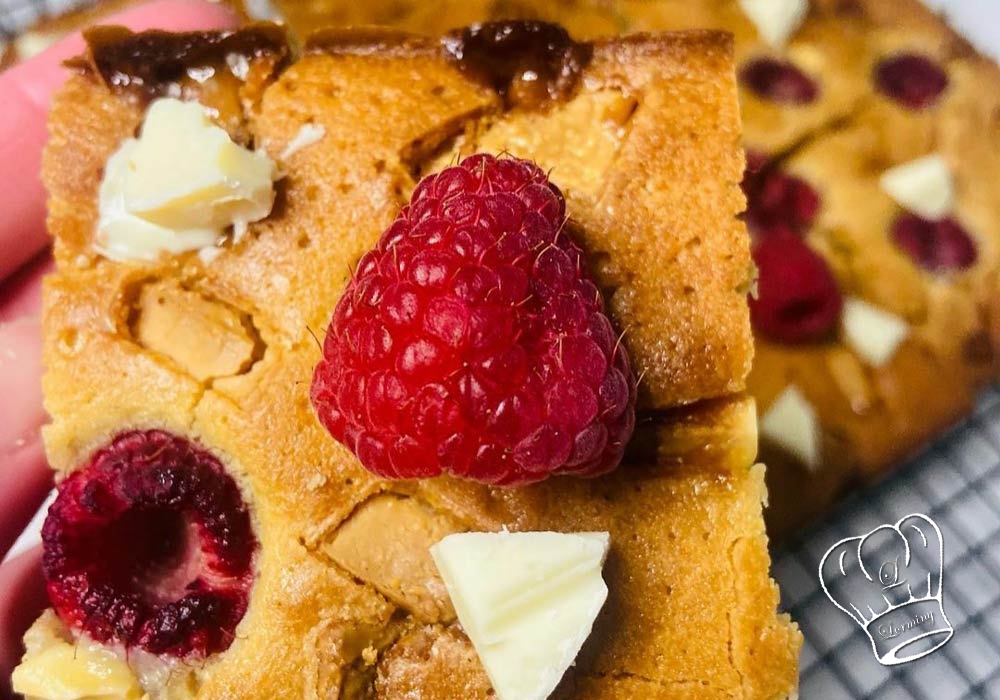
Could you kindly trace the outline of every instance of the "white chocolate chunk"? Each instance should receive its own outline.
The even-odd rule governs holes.
[[[153,260],[163,253],[173,254],[212,246],[223,236],[226,228],[244,229],[248,222],[260,220],[269,214],[274,200],[273,180],[278,176],[275,164],[264,154],[251,151],[233,142],[225,131],[212,123],[201,104],[168,98],[154,101],[149,109],[139,139],[128,139],[109,160],[99,192],[100,217],[95,247],[103,256],[116,260]]]
[[[814,408],[794,385],[789,385],[771,406],[760,421],[761,434],[778,444],[801,461],[809,471],[813,471],[820,465],[821,453],[821,442],[819,426]]]
[[[898,347],[909,334],[909,325],[901,318],[860,299],[849,298],[845,300],[842,320],[845,339],[854,352],[870,365],[874,367],[881,367],[892,358]]]
[[[130,176],[130,157],[138,142],[130,139],[109,159],[99,191],[100,217],[94,247],[99,254],[116,261],[141,260],[154,260],[162,253],[174,254],[214,246],[221,233],[209,228],[183,230],[175,230],[151,222],[128,211],[124,199],[125,180]]]
[[[11,677],[14,691],[38,700],[90,700],[95,699],[134,700],[144,696],[137,677],[120,657],[105,647],[85,640],[69,641],[67,632],[51,611],[41,616],[25,636],[27,651]]]
[[[935,220],[943,218],[951,211],[954,201],[954,185],[952,175],[944,158],[937,154],[932,154],[892,168],[884,172],[880,179],[880,187],[900,205],[926,219]]]
[[[784,47],[789,37],[796,31],[803,21],[809,9],[809,0],[739,0],[740,5],[747,17],[753,22],[762,38],[775,49]]]
[[[590,635],[594,622],[607,597],[608,589],[600,574],[609,548],[609,533],[504,532],[498,533],[465,533],[449,535],[431,548],[431,553],[443,579],[459,619],[474,646],[500,700],[543,700],[552,693]]]

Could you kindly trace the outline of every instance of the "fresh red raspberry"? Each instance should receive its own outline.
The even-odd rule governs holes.
[[[965,269],[975,264],[978,257],[976,245],[973,239],[958,222],[951,218],[932,221],[907,212],[902,214],[893,222],[891,234],[894,241],[915,263],[927,270],[934,272],[942,272]]]
[[[740,82],[760,97],[776,103],[798,106],[811,103],[818,99],[820,91],[817,83],[791,62],[769,57],[760,57],[745,64],[740,72]]]
[[[421,181],[407,204],[373,250],[364,256],[335,311],[313,379],[311,397],[321,423],[371,471],[388,478],[430,477],[445,473],[498,485],[518,485],[538,481],[556,473],[595,477],[617,467],[633,429],[636,386],[627,355],[605,312],[601,294],[585,272],[582,252],[563,230],[566,217],[563,195],[536,165],[519,159],[478,154]]]
[[[913,53],[900,53],[882,59],[875,68],[873,78],[876,88],[883,94],[911,110],[920,110],[934,105],[948,86],[949,82],[947,73],[937,64],[925,56]]]
[[[754,246],[753,256],[759,271],[757,299],[750,298],[751,319],[756,330],[769,339],[792,344],[820,341],[830,338],[839,323],[842,307],[842,296],[835,278],[826,261],[806,245],[799,235],[787,228],[773,229]]]
[[[43,527],[43,566],[50,601],[63,622],[100,642],[114,642],[170,657],[201,658],[228,648],[247,607],[257,545],[247,508],[237,486],[214,456],[186,440],[159,430],[122,433],[63,481]]]

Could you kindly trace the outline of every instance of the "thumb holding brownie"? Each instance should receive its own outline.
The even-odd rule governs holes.
[[[84,51],[82,36],[73,34],[32,59],[0,74],[0,158],[4,171],[4,187],[0,189],[0,557],[6,554],[51,487],[51,474],[45,462],[39,430],[45,419],[41,396],[40,299],[41,278],[51,266],[45,222],[45,192],[39,177],[42,150],[47,137],[46,117],[52,94],[66,77],[63,61]],[[40,553],[35,550],[0,564],[0,698],[10,697],[10,673],[22,654],[21,635],[45,604],[39,569]],[[110,17],[102,23],[124,25],[134,30],[159,28],[181,31],[235,26],[237,19],[228,8],[198,0],[159,0]]]

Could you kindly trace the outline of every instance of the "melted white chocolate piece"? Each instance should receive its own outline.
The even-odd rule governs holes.
[[[26,652],[21,662],[14,670],[11,678],[14,691],[32,700],[136,700],[144,696],[138,678],[119,656],[104,646],[81,639],[73,641],[54,613],[49,611],[39,618],[25,636]]]
[[[154,260],[164,253],[173,254],[210,247],[223,237],[228,227],[244,231],[248,222],[260,220],[270,213],[274,199],[273,181],[277,178],[277,167],[265,154],[249,150],[233,142],[226,131],[214,124],[201,104],[163,97],[151,104],[138,139],[128,139],[109,160],[99,192],[100,216],[95,246],[98,252],[113,260]]]

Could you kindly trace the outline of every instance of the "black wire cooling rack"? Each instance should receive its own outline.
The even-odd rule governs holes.
[[[974,415],[884,482],[847,499],[832,516],[773,553],[775,576],[781,586],[783,606],[799,624],[806,638],[801,657],[801,699],[806,700],[1000,700],[1000,386],[985,391]],[[943,608],[956,633],[937,651],[916,661],[896,666],[880,666],[864,631],[826,597],[819,583],[818,565],[827,549],[843,538],[862,535],[885,523],[893,523],[914,511],[929,516],[941,529],[944,546]],[[0,40],[11,41],[19,31],[42,18],[90,3],[86,0],[0,0]]]
[[[806,638],[801,658],[801,699],[806,700],[961,700],[977,698],[1000,700],[1000,386],[984,392],[974,415],[883,483],[848,498],[832,516],[774,553],[774,573],[781,587],[783,606],[799,624]],[[883,524],[893,523],[914,512],[929,516],[941,529],[944,552],[942,592],[943,608],[956,633],[943,647],[919,660],[896,666],[880,666],[864,631],[826,597],[819,583],[818,566],[827,549],[843,538],[861,536]]]

